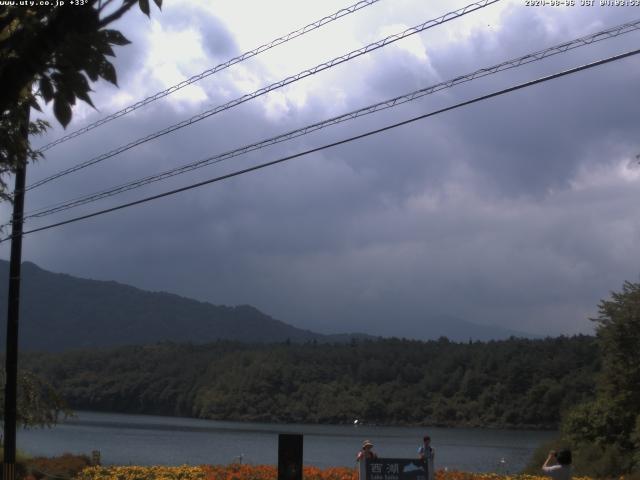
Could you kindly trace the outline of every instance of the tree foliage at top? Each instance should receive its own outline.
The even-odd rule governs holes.
[[[108,57],[115,57],[113,47],[130,43],[120,31],[106,28],[137,4],[146,15],[150,14],[149,0],[123,0],[119,3],[114,0],[87,0],[84,5],[38,6],[0,6],[0,114],[0,175],[13,171],[18,157],[36,160],[39,156],[24,140],[21,130],[26,118],[26,108],[41,110],[39,103],[53,102],[53,111],[57,120],[66,128],[72,117],[72,108],[78,99],[93,106],[90,95],[92,82],[103,79],[117,86],[116,70]],[[44,121],[33,122],[29,128],[31,134],[40,133],[48,126]],[[4,182],[0,180],[0,193],[6,198]],[[162,0],[154,0],[157,6],[161,7]]]
[[[79,99],[93,106],[90,96],[90,83],[102,79],[117,85],[116,70],[108,58],[115,56],[113,47],[130,43],[119,31],[106,28],[137,4],[146,15],[150,14],[149,0],[122,0],[119,4],[114,0],[88,0],[82,5],[41,5],[0,5],[0,199],[9,200],[3,175],[14,171],[19,162],[38,159],[41,155],[31,148],[28,136],[44,132],[49,125],[43,120],[29,121],[29,112],[31,108],[41,111],[41,104],[53,103],[53,111],[58,121],[66,127],[72,116],[72,107]],[[48,425],[56,422],[59,414],[64,411],[64,403],[49,384],[28,372],[20,372],[18,384],[18,423],[23,426]],[[162,0],[154,0],[157,6],[161,7]]]

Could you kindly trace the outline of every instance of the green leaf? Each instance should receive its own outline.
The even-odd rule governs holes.
[[[92,91],[88,82],[86,78],[82,73],[78,72],[74,72],[69,78],[69,86],[71,89],[73,94],[90,105],[95,108],[94,104],[88,94],[88,92]]]
[[[131,43],[120,31],[116,30],[111,30],[103,30],[102,33],[106,41],[110,44],[121,46],[123,46]]]
[[[150,10],[149,1],[147,0],[139,0],[139,6],[141,10],[145,15],[150,16]]]
[[[96,52],[93,53],[93,54],[87,57],[84,63],[83,68],[90,80],[94,82],[97,81],[100,73],[100,65],[102,61],[105,61],[103,56]]]
[[[95,109],[96,108],[87,92],[89,91],[76,91],[76,96],[82,100],[87,103]]]
[[[64,76],[60,71],[56,71],[50,75],[51,80],[52,80],[56,87],[56,89],[60,89],[61,87],[64,83]]]
[[[115,57],[115,54],[109,43],[105,41],[101,41],[96,43],[96,48],[99,53],[105,56],[108,56]]]
[[[72,116],[72,113],[70,105],[62,95],[56,95],[53,105],[53,110],[57,120],[66,128],[70,121]]]
[[[99,73],[100,76],[111,83],[117,86],[117,78],[116,71],[113,65],[109,61],[104,60],[100,66]]]
[[[66,89],[60,94],[63,94],[65,98],[67,103],[71,106],[74,106],[76,102],[76,96],[74,92],[70,89]]]
[[[87,74],[91,80],[92,81],[94,82],[98,80],[99,75],[97,66],[96,66],[92,64],[87,64],[84,69]]]
[[[46,132],[46,130],[51,126],[48,122],[41,119],[38,119],[33,122],[30,122],[29,127],[29,135],[40,135]]]
[[[53,99],[54,93],[53,87],[50,80],[47,76],[42,76],[39,81],[39,86],[40,92],[45,103],[49,103]]]
[[[77,71],[71,71],[65,79],[68,83],[71,88],[74,92],[83,91],[89,91],[90,87],[88,82],[83,74]]]

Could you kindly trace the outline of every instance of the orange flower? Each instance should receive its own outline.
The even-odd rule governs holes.
[[[277,467],[269,465],[261,465],[232,464],[228,465],[183,466],[177,467],[152,466],[148,467],[130,466],[89,467],[85,469],[77,476],[77,480],[277,480]],[[492,473],[478,473],[438,470],[435,474],[435,480],[550,480],[546,477],[519,474],[509,475],[503,475]],[[359,480],[356,468],[336,467],[322,469],[312,466],[304,466],[303,471],[303,480]],[[573,480],[592,480],[584,477]]]

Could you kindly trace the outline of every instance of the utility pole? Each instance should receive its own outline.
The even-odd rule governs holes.
[[[20,130],[20,134],[25,144],[16,155],[11,245],[9,275],[7,326],[5,367],[4,444],[3,480],[15,480],[17,405],[17,374],[18,352],[18,333],[20,298],[22,241],[27,158],[28,130],[30,111],[29,103],[25,101],[24,111]]]

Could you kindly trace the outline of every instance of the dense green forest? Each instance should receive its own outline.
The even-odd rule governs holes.
[[[624,474],[626,478],[640,479],[640,283],[625,282],[619,292],[611,292],[610,298],[600,301],[599,314],[596,320],[596,334],[601,361],[601,367],[596,383],[596,393],[592,399],[573,408],[563,417],[561,426],[562,442],[572,447],[577,454],[576,459],[584,472],[592,476],[608,478]]]
[[[151,346],[133,346],[108,350],[78,351],[54,354],[27,354],[20,364],[48,379],[72,408],[119,412],[173,415],[242,421],[348,423],[357,418],[367,423],[556,428],[564,411],[594,397],[594,377],[600,366],[595,337],[578,336],[536,340],[512,339],[503,341],[456,343],[444,339],[426,342],[404,340],[354,341],[348,344],[289,343],[258,345],[223,342],[201,345],[164,343]]]

